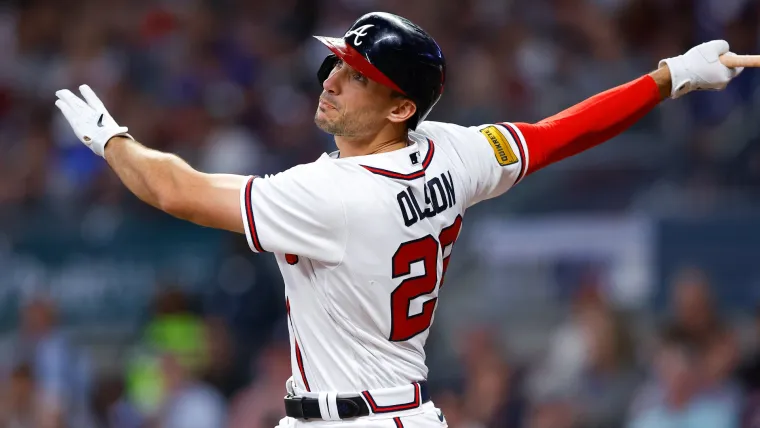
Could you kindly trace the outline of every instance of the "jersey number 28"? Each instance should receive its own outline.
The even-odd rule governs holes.
[[[392,261],[392,277],[397,278],[410,274],[412,264],[422,261],[425,274],[404,280],[391,294],[391,331],[389,341],[406,341],[427,330],[431,325],[437,298],[431,298],[422,305],[422,311],[415,315],[409,315],[411,301],[420,296],[434,292],[436,285],[440,282],[439,291],[442,286],[450,255],[443,257],[446,248],[453,245],[459,234],[462,224],[462,217],[458,215],[453,224],[443,229],[437,240],[430,235],[401,244],[394,255]],[[437,278],[437,261],[440,249],[443,258],[441,279]]]

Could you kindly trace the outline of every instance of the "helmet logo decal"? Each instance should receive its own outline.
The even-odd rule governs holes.
[[[367,30],[375,25],[371,24],[366,24],[368,25],[363,25],[347,32],[343,38],[347,38],[351,36],[355,37],[354,41],[354,45],[359,46],[363,42],[359,40],[359,38],[367,35]]]

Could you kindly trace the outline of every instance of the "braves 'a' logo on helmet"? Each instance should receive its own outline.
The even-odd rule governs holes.
[[[363,42],[358,39],[361,37],[367,36],[367,30],[375,25],[371,24],[366,24],[368,25],[363,25],[347,32],[344,37],[344,38],[348,39],[348,37],[353,36],[355,37],[354,41],[354,45],[359,46]]]

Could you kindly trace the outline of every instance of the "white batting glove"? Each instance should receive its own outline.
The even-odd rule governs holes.
[[[723,90],[731,80],[743,71],[743,67],[735,68],[727,67],[720,62],[719,56],[724,54],[735,55],[729,51],[729,44],[723,40],[714,40],[694,47],[681,56],[660,60],[659,67],[668,64],[671,75],[672,85],[671,98],[675,99],[694,90]]]
[[[56,91],[58,99],[55,104],[61,111],[69,123],[77,137],[94,152],[104,158],[104,149],[109,140],[115,136],[125,136],[133,139],[127,132],[129,128],[118,125],[109,113],[101,101],[88,85],[81,85],[79,88],[85,102],[67,89]]]

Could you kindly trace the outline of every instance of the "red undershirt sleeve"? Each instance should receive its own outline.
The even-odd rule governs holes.
[[[591,148],[616,136],[628,128],[647,114],[661,101],[660,91],[652,76],[647,75],[630,82],[598,94],[555,115],[534,124],[522,123],[514,123],[522,133],[528,150],[529,163],[526,174],[534,173],[542,168]]]

